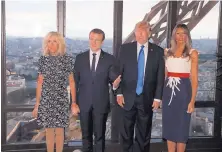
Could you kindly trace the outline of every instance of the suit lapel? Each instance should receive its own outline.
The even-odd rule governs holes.
[[[87,68],[89,73],[91,73],[90,60],[90,50],[88,50],[86,54],[86,58],[87,62],[86,67],[87,65],[86,69]]]
[[[99,73],[101,70],[101,68],[104,63],[103,64],[104,60],[104,52],[101,48],[101,52],[100,55],[96,69],[96,73]]]
[[[155,62],[153,62],[154,58],[154,55],[155,51],[154,53],[152,43],[148,42],[149,43],[148,48],[148,54],[146,63],[145,76],[144,80],[147,80],[149,74],[150,75],[152,73],[152,69],[153,65],[151,65]]]
[[[130,62],[132,62],[132,69],[133,73],[136,73],[136,81],[138,78],[138,73],[137,75],[138,71],[138,63],[137,48],[137,42],[134,42],[132,46],[132,51],[131,49],[132,54],[131,52],[132,56],[131,54],[132,59],[131,57]]]
[[[134,42],[132,49],[133,62],[136,63],[136,66],[138,62],[137,49],[137,42]]]

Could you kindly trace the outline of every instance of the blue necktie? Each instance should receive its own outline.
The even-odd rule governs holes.
[[[138,62],[138,75],[137,86],[136,91],[137,95],[140,95],[141,94],[143,90],[143,86],[144,72],[145,59],[144,50],[144,45],[142,45],[139,53]]]

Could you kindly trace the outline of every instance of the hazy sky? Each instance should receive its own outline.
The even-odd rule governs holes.
[[[14,1],[10,0],[6,0],[6,30],[7,36],[29,36],[27,37],[45,36],[48,31],[56,30],[56,0],[40,0],[22,1],[18,0]],[[109,0],[96,0],[98,1],[89,0],[87,1],[67,0],[66,7],[67,5],[66,22],[66,33],[67,37],[87,37],[90,30],[94,28],[100,28],[104,30],[107,38],[112,38],[113,34],[113,1]],[[135,23],[139,21],[150,11],[151,7],[155,5],[159,1],[145,0],[124,0],[123,17],[123,37],[127,37],[134,27]],[[191,32],[192,38],[208,38],[217,38],[217,32],[219,12],[219,5],[217,4],[205,17]]]

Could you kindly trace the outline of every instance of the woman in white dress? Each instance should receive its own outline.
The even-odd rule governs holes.
[[[178,24],[174,29],[172,33],[171,44],[171,48],[165,49],[166,67],[166,77],[163,95],[163,138],[167,140],[168,152],[184,152],[189,135],[189,130],[191,114],[194,110],[195,101],[198,85],[198,52],[191,48],[191,38],[189,30],[185,24]]]

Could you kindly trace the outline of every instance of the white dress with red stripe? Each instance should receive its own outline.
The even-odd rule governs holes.
[[[163,138],[174,142],[186,143],[188,139],[189,135],[189,131],[190,121],[191,114],[187,113],[187,111],[188,105],[191,99],[192,92],[190,78],[191,65],[191,61],[190,57],[182,57],[178,58],[172,57],[168,57],[165,62],[166,68],[168,72],[165,82],[165,84],[163,94],[163,111],[162,115],[163,123]],[[190,53],[193,51],[192,49]]]

